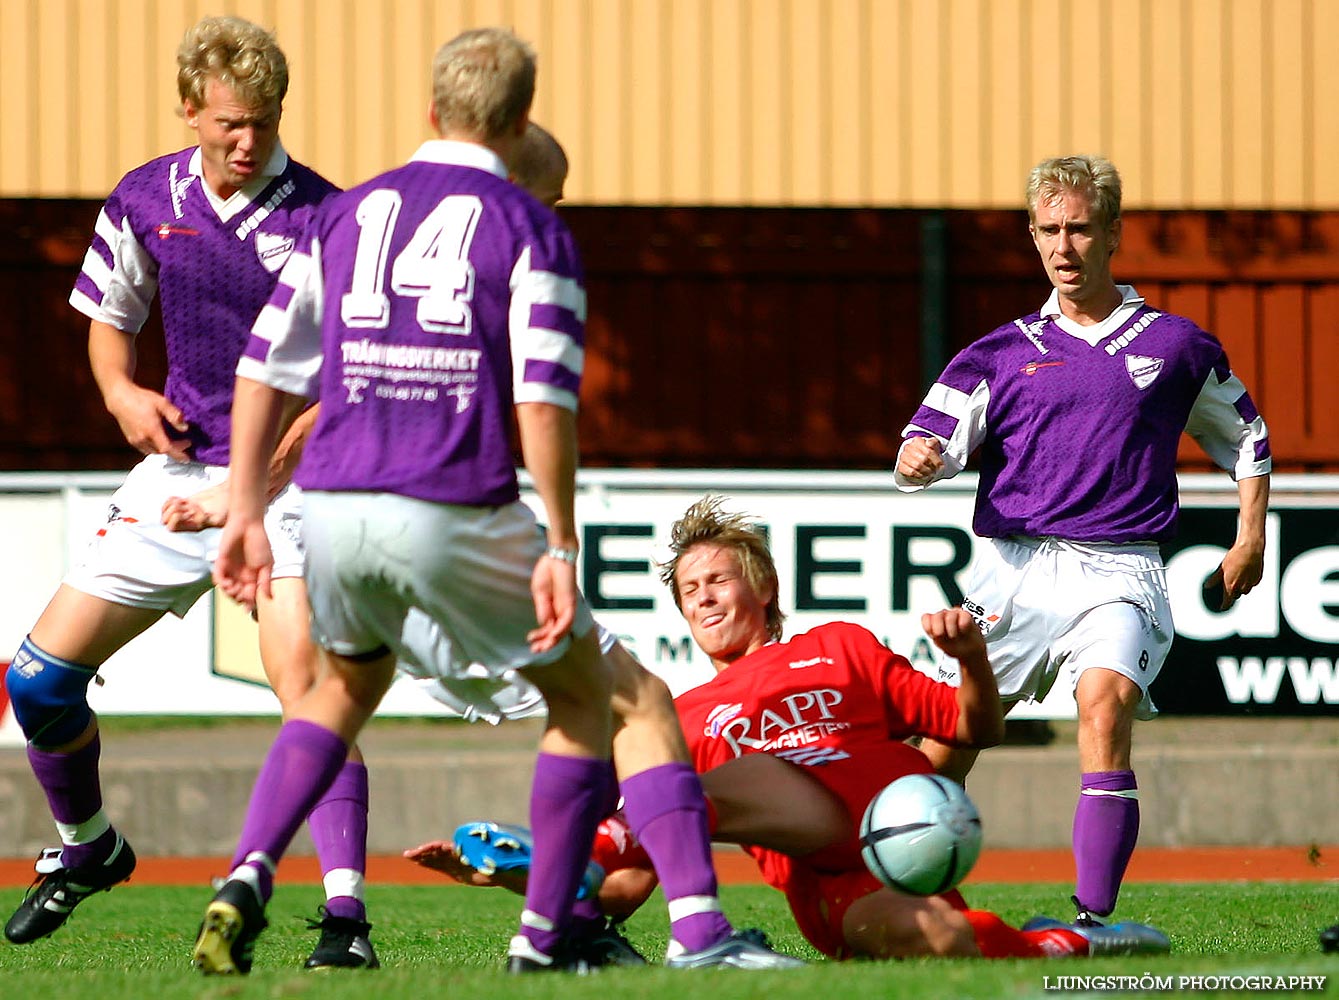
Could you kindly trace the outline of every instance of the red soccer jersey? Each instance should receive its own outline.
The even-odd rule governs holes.
[[[773,643],[730,665],[710,681],[677,697],[676,704],[695,768],[700,773],[747,753],[770,753],[798,765],[844,802],[855,829],[872,797],[892,781],[907,774],[933,771],[923,753],[903,742],[908,736],[922,735],[948,742],[955,741],[958,713],[955,689],[921,674],[862,627],[848,623],[830,623],[782,643]],[[849,905],[881,885],[864,867],[856,836],[800,860],[756,846],[746,847],[767,882],[786,894],[801,932],[820,950],[835,957],[846,957],[841,921]]]
[[[916,671],[905,658],[889,650],[867,630],[851,623],[825,624],[786,642],[770,644],[730,665],[710,681],[677,697],[676,704],[696,769],[701,773],[742,754],[766,752],[810,769],[821,780],[824,766],[844,762],[875,769],[892,744],[917,734],[952,743],[956,738],[958,711],[955,690]]]

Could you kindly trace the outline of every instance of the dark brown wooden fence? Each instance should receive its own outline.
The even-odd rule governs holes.
[[[582,443],[585,464],[605,466],[882,468],[893,459],[898,433],[925,390],[923,212],[893,210],[574,208],[563,210],[584,251],[590,299],[587,373],[583,392]],[[1339,471],[1339,408],[1333,403],[1339,360],[1339,213],[1143,212],[1128,215],[1116,272],[1159,307],[1186,314],[1220,336],[1267,418],[1279,469]],[[96,201],[0,201],[0,359],[0,469],[73,469],[126,468],[135,458],[104,409],[87,369],[84,320],[65,303],[98,208]],[[949,211],[934,214],[944,224],[942,320],[948,354],[995,326],[1037,307],[1049,292],[1021,212]],[[161,346],[155,320],[141,338],[141,374],[147,384],[162,384]],[[1208,465],[1188,440],[1182,453],[1187,470]]]

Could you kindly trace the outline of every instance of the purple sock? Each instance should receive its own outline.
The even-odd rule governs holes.
[[[62,830],[62,865],[73,868],[101,861],[109,855],[115,843],[115,832],[101,813],[103,805],[99,778],[100,734],[95,734],[89,744],[71,753],[60,753],[38,749],[29,743],[27,751],[32,771],[45,792],[52,816],[60,827],[87,827],[76,835],[81,843],[68,843],[69,832]]]
[[[1139,824],[1139,807],[1135,774],[1129,770],[1084,773],[1073,825],[1073,850],[1077,868],[1076,897],[1079,906],[1099,916],[1109,915],[1115,908],[1121,882],[1137,841]]]
[[[334,781],[312,810],[307,820],[321,868],[327,897],[326,910],[329,915],[361,921],[367,919],[363,896],[366,868],[367,823],[369,804],[368,772],[361,762],[347,761],[336,776]]]
[[[234,870],[246,863],[257,875],[256,888],[263,903],[272,895],[274,869],[304,819],[344,766],[348,748],[339,736],[316,723],[293,719],[282,726],[261,768],[255,783],[232,866]]]
[[[571,916],[571,925],[575,933],[579,933],[584,929],[598,926],[603,927],[605,919],[597,898],[588,898],[574,901]]]
[[[707,810],[699,778],[689,765],[675,762],[655,767],[622,781],[625,814],[631,828],[651,858],[669,904],[672,939],[689,952],[701,950],[728,936],[733,930],[720,908],[708,829]]]
[[[571,921],[576,891],[590,858],[595,827],[603,817],[601,808],[605,803],[612,767],[609,760],[566,757],[540,753],[537,760],[530,803],[530,817],[534,848],[520,933],[541,953],[552,956]]]

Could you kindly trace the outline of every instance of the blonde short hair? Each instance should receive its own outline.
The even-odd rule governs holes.
[[[533,99],[536,75],[536,57],[531,47],[511,32],[500,28],[482,28],[464,32],[442,46],[435,55],[432,66],[433,105],[441,131],[463,133],[487,141],[501,136],[529,110]]]
[[[692,505],[671,528],[671,558],[660,565],[660,579],[670,588],[677,608],[683,609],[676,573],[681,558],[697,545],[712,545],[732,550],[737,558],[744,580],[759,594],[770,591],[771,596],[766,606],[766,628],[770,638],[779,641],[782,636],[785,614],[780,610],[778,577],[774,560],[758,521],[745,515],[723,511],[723,498],[707,495]]]
[[[1121,217],[1121,179],[1114,165],[1108,159],[1098,156],[1075,155],[1044,160],[1031,170],[1027,187],[1027,205],[1030,221],[1035,221],[1037,208],[1040,204],[1066,192],[1074,192],[1086,196],[1101,218],[1103,226],[1108,227]]]
[[[206,105],[206,89],[209,79],[214,78],[231,89],[240,102],[256,108],[281,105],[288,88],[289,76],[286,58],[272,34],[251,22],[231,15],[204,18],[186,33],[177,50],[178,75],[177,82],[179,95],[183,103],[188,101],[198,109]]]

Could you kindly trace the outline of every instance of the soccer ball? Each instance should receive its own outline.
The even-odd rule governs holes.
[[[982,830],[978,812],[960,784],[936,774],[912,774],[896,779],[876,795],[865,812],[860,829],[861,852],[867,868],[889,888],[913,895],[935,895],[952,889],[970,872],[981,850]]]

